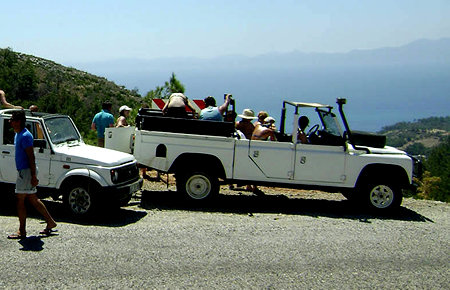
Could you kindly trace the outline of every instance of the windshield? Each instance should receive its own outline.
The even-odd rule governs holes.
[[[337,136],[341,136],[341,131],[334,114],[330,112],[326,111],[318,110],[319,113],[323,122],[324,128],[327,132],[333,135]]]
[[[56,117],[49,119],[45,120],[45,124],[47,128],[50,138],[53,144],[58,144],[71,141],[80,141],[80,136],[77,130],[71,121],[68,117]]]

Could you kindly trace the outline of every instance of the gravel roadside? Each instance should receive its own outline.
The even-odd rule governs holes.
[[[9,241],[5,236],[16,229],[18,222],[11,207],[0,206],[0,221],[4,238],[0,240],[0,288],[199,288],[317,288],[321,289],[364,288],[406,288],[445,289],[449,286],[450,257],[449,236],[450,232],[449,205],[444,203],[405,199],[399,212],[393,215],[375,216],[351,206],[341,195],[320,192],[262,188],[267,196],[259,197],[243,190],[232,190],[222,185],[222,193],[213,205],[192,205],[179,199],[172,181],[168,189],[164,183],[145,182],[143,192],[124,209],[88,220],[75,220],[64,214],[60,203],[47,201],[47,205],[59,224],[59,235],[45,238],[35,236],[43,226],[38,215],[32,213],[28,223],[29,237],[23,241]]]

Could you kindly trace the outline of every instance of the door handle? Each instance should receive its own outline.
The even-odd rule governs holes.
[[[10,154],[10,151],[2,151],[2,154]]]

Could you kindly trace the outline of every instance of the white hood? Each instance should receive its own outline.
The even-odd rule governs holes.
[[[370,147],[369,149],[372,153],[379,154],[399,154],[406,155],[406,152],[403,151],[393,147],[387,146],[383,147],[385,148],[374,148]]]
[[[407,155],[406,152],[403,151],[393,147],[387,146],[386,146],[383,148],[378,148],[363,146],[357,146],[357,148],[367,148],[373,154],[388,154],[403,155]],[[355,150],[350,144],[348,147],[350,151],[355,152],[361,151],[362,152],[364,150]]]
[[[67,145],[54,148],[57,153],[62,155],[62,161],[72,162],[77,163],[102,166],[109,167],[118,165],[129,162],[135,161],[135,159],[132,155],[113,150],[98,147],[84,144],[79,144],[81,145],[71,146]],[[65,159],[70,157],[70,160]]]

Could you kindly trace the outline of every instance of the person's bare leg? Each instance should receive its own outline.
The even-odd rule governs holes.
[[[26,235],[26,217],[27,215],[26,208],[25,204],[26,194],[16,194],[17,204],[16,203],[17,208],[17,212],[19,220],[19,229],[18,234],[23,236]]]
[[[53,218],[51,216],[47,209],[40,199],[37,198],[36,194],[30,194],[32,195],[28,195],[28,199],[32,205],[36,208],[36,210],[43,215],[45,220],[47,224],[47,229],[51,229],[56,227],[57,225]]]

